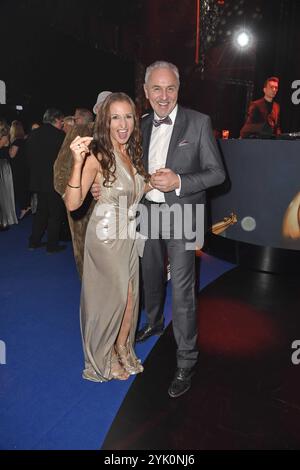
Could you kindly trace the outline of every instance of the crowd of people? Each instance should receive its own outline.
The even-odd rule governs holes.
[[[199,112],[184,108],[177,104],[180,82],[179,71],[174,64],[159,60],[148,67],[145,76],[144,91],[152,110],[139,121],[134,101],[124,93],[101,92],[93,110],[96,115],[95,123],[91,111],[78,108],[73,116],[64,117],[62,112],[56,109],[49,109],[45,112],[42,125],[28,136],[24,147],[28,166],[27,184],[16,193],[23,217],[30,211],[30,194],[37,193],[37,205],[28,246],[32,251],[43,246],[42,238],[47,228],[46,251],[57,254],[65,248],[59,244],[59,230],[65,206],[68,214],[77,265],[82,281],[80,312],[84,357],[83,379],[99,382],[113,379],[126,380],[130,375],[143,372],[143,367],[134,350],[134,344],[164,332],[164,307],[167,277],[166,268],[168,258],[172,283],[172,324],[177,347],[176,360],[178,364],[167,394],[173,398],[180,396],[190,388],[198,357],[197,336],[197,296],[195,286],[195,252],[187,246],[196,240],[197,206],[205,204],[206,189],[224,182],[225,173],[209,117]],[[13,159],[21,150],[20,135],[15,133],[13,141],[3,135],[0,142],[8,156],[5,160]],[[143,295],[147,321],[138,332],[140,264],[142,273]],[[179,238],[177,217],[168,217],[175,206],[180,209],[184,219],[188,217],[192,233],[188,233],[183,229]]]
[[[14,186],[13,182],[12,169],[10,163],[9,144],[10,146],[10,129],[5,120],[1,120],[0,123],[0,230],[7,230],[9,226],[18,222],[16,217],[15,206]]]
[[[1,180],[0,195],[0,230],[7,230],[9,226],[18,223],[18,220],[22,220],[31,210],[31,195],[29,189],[29,170],[28,161],[26,156],[25,147],[27,136],[22,122],[18,120],[12,120],[10,127],[5,119],[0,119],[0,151],[1,167],[0,176]],[[16,206],[20,211],[19,216],[16,215]],[[33,122],[32,129],[36,128],[37,124]]]

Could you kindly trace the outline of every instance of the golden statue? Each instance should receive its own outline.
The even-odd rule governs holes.
[[[237,218],[236,214],[232,213],[231,213],[229,217],[224,217],[223,221],[215,223],[211,228],[210,230],[214,235],[218,235],[225,231],[228,227],[236,223],[237,223]],[[196,256],[201,256],[201,251],[202,250],[197,247],[196,248]]]
[[[231,213],[229,217],[224,217],[223,221],[215,223],[211,228],[211,232],[215,235],[218,235],[222,233],[230,226],[236,223],[237,223],[237,218],[236,214],[232,213]]]
[[[290,238],[296,240],[300,238],[300,192],[295,195],[295,196],[288,206],[284,215],[282,226],[282,234],[284,238]]]

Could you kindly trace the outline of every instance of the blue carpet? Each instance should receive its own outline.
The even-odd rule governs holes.
[[[75,266],[71,244],[68,243],[67,251],[52,255],[47,254],[43,248],[32,252],[27,250],[28,237],[31,229],[31,220],[29,216],[19,224],[11,227],[9,231],[0,233],[0,340],[4,341],[6,346],[6,364],[0,364],[0,449],[99,449],[114,418],[134,378],[133,376],[127,381],[113,381],[101,384],[84,381],[81,377],[83,362],[79,321],[79,308],[80,286]],[[203,254],[201,266],[201,289],[234,266]],[[150,338],[146,343],[137,345],[137,354],[144,360],[158,338]],[[171,290],[169,285],[166,306],[167,323],[171,317]]]

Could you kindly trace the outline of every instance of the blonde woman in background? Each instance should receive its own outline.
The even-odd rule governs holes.
[[[74,116],[65,116],[63,122],[63,130],[67,135],[68,133],[68,132],[72,130],[75,124],[75,120]]]

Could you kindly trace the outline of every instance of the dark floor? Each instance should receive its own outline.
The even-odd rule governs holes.
[[[175,369],[175,345],[170,325],[159,340],[146,361],[145,370],[134,382],[123,403],[107,436],[102,448],[118,450],[159,449],[169,450],[220,449],[300,449],[300,367],[292,363],[292,342],[300,338],[299,277],[275,275],[242,270],[237,267],[209,285],[200,295],[199,310],[199,336],[200,356],[192,387],[185,395],[176,399],[168,398],[167,390]]]

